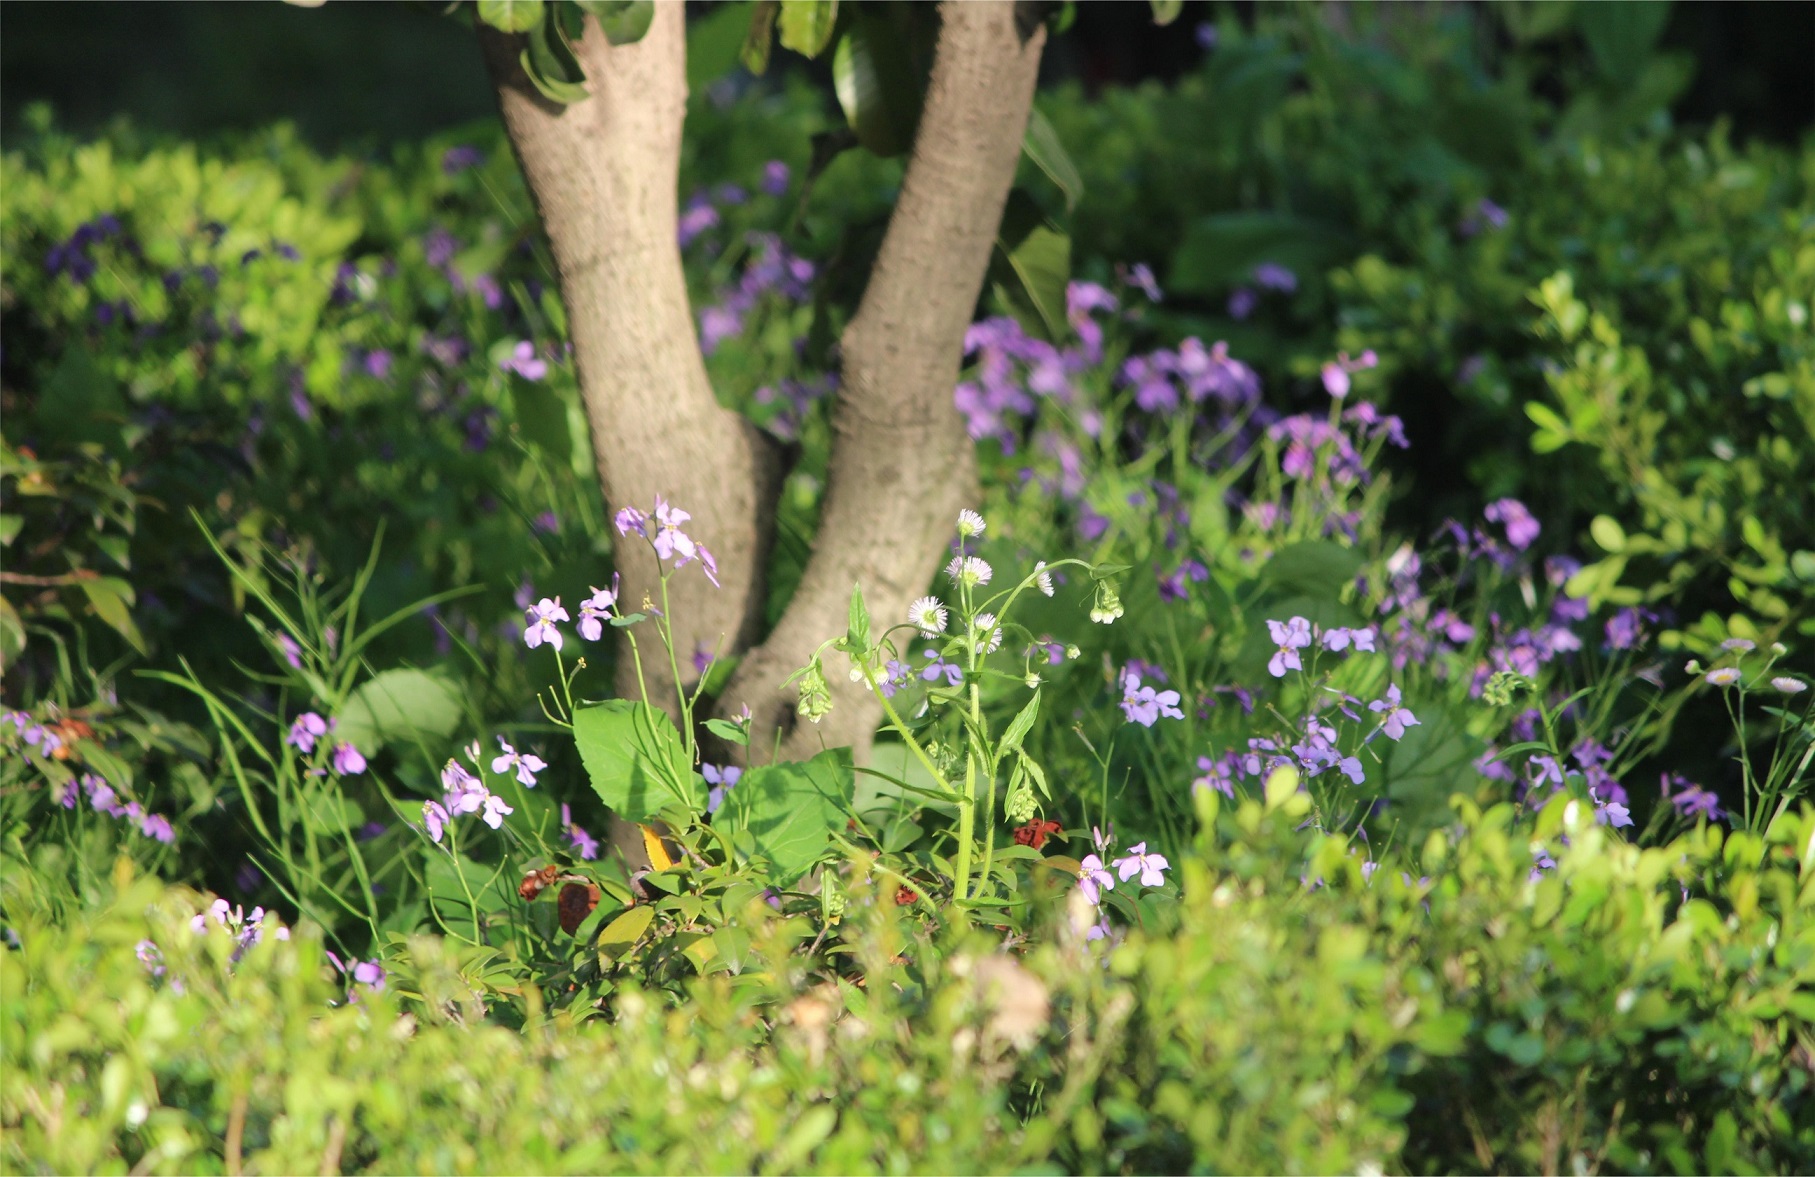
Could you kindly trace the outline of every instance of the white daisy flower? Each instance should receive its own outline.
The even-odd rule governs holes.
[[[1035,564],[1034,575],[1035,583],[1038,589],[1049,598],[1054,596],[1055,592],[1052,576],[1043,560]]]
[[[931,596],[924,596],[913,602],[908,611],[908,621],[921,632],[929,637],[944,632],[948,622],[948,611],[938,598]]]
[[[958,534],[963,538],[971,538],[980,536],[984,533],[986,526],[985,520],[977,511],[966,509],[959,512],[957,526]]]
[[[992,653],[999,648],[1003,640],[1003,631],[993,614],[983,613],[977,615],[973,623],[975,631],[980,635],[987,634],[985,653]]]

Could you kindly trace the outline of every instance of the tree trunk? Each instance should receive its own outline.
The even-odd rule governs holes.
[[[901,192],[857,314],[841,336],[842,368],[824,513],[805,575],[776,630],[742,663],[722,698],[726,711],[747,703],[756,716],[751,759],[765,761],[780,732],[782,759],[807,757],[823,747],[851,745],[864,755],[881,715],[880,704],[844,675],[844,666],[828,667],[836,707],[818,725],[797,721],[793,700],[779,685],[829,638],[840,634],[853,584],[860,584],[879,630],[900,621],[948,550],[959,509],[976,501],[975,451],[951,399],[962,359],[962,341],[974,311],[1025,135],[1046,30],[1038,24],[1023,38],[1012,3],[945,1],[928,91]]]
[[[678,170],[686,96],[683,4],[659,4],[647,35],[635,44],[611,46],[590,16],[577,49],[592,97],[567,106],[549,102],[534,89],[517,62],[523,39],[480,26],[481,39],[507,129],[541,218],[557,269],[599,475],[608,506],[650,509],[657,494],[695,515],[687,530],[716,555],[722,588],[714,589],[697,566],[684,569],[670,583],[670,608],[683,680],[695,677],[689,664],[697,644],[735,654],[760,636],[774,493],[781,472],[776,452],[742,416],[719,406],[707,377],[689,304],[678,241]],[[616,547],[627,612],[659,596],[657,562],[639,539]],[[642,627],[643,667],[653,702],[675,714],[674,677],[651,629]],[[618,664],[617,691],[628,698],[640,695],[635,669],[624,646]]]

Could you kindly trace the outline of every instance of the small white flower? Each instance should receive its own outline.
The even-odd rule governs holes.
[[[1774,688],[1787,695],[1795,695],[1807,689],[1807,684],[1791,676],[1779,676],[1772,678],[1771,683]]]
[[[993,614],[983,613],[976,616],[973,624],[976,632],[980,635],[988,634],[985,653],[994,653],[1000,646],[1003,639],[1003,630],[997,623],[997,619]]]
[[[1755,648],[1755,642],[1742,638],[1731,638],[1721,642],[1721,649],[1727,651],[1751,652]]]
[[[946,569],[946,573],[955,583],[966,584],[974,587],[988,584],[993,574],[991,566],[979,557],[954,557]]]
[[[1705,679],[1708,683],[1723,687],[1731,685],[1740,679],[1741,673],[1737,667],[1725,667],[1711,671],[1705,675]]]
[[[940,600],[932,596],[924,596],[913,602],[908,611],[908,622],[922,633],[930,637],[945,631],[948,621],[948,612]]]
[[[1035,585],[1047,597],[1053,597],[1055,593],[1052,577],[1044,561],[1036,562],[1034,573]]]
[[[985,520],[978,512],[968,509],[959,511],[957,526],[958,534],[965,539],[980,536],[984,533],[986,526]]]

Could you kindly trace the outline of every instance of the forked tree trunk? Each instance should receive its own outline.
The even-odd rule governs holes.
[[[632,504],[648,511],[658,494],[695,515],[687,530],[716,555],[722,588],[714,589],[696,566],[671,580],[670,607],[684,677],[697,644],[732,652],[759,638],[778,458],[757,429],[715,399],[697,343],[678,244],[678,170],[686,97],[683,4],[663,3],[645,37],[633,45],[611,46],[590,17],[578,51],[593,97],[564,107],[536,92],[518,63],[522,39],[481,26],[481,39],[507,128],[555,258],[601,485],[611,510]],[[646,544],[632,541],[617,546],[627,611],[658,592],[657,566]],[[673,680],[663,652],[644,639],[644,669],[654,702],[674,712]],[[625,696],[638,695],[635,667],[627,656],[618,659],[617,688]]]
[[[779,735],[784,758],[847,744],[866,750],[881,710],[840,675],[834,675],[835,709],[819,726],[795,722],[793,699],[780,684],[842,626],[849,594],[858,582],[882,626],[899,620],[940,562],[958,510],[975,499],[973,447],[952,402],[964,335],[979,294],[1029,116],[1045,29],[1021,34],[1011,2],[944,3],[930,83],[902,191],[857,314],[846,329],[826,504],[811,561],[779,627],[745,659],[720,700],[725,712],[747,703],[756,716],[752,758],[763,760]],[[723,589],[714,592],[699,575],[681,575],[672,605],[684,659],[699,640],[741,654],[758,636],[777,470],[756,430],[717,404],[706,377],[684,285],[677,235],[678,162],[685,97],[683,5],[664,3],[646,37],[633,45],[610,47],[590,17],[578,50],[592,97],[565,108],[542,99],[517,66],[520,38],[481,30],[507,128],[543,220],[556,262],[602,483],[611,506],[649,503],[658,492],[694,512],[693,534],[717,554]],[[654,584],[654,565],[640,545],[624,545],[621,562],[632,605]],[[651,691],[670,684],[658,666]]]
[[[841,339],[842,365],[826,500],[811,561],[784,617],[770,636],[739,668],[724,696],[727,705],[749,704],[758,718],[751,756],[765,760],[776,730],[782,734],[782,759],[804,758],[823,747],[854,746],[862,757],[881,716],[880,704],[833,666],[828,669],[836,707],[818,724],[796,722],[792,701],[777,684],[808,660],[823,641],[841,633],[853,584],[860,584],[879,629],[901,622],[952,542],[958,509],[976,504],[974,449],[951,397],[962,360],[962,342],[976,305],[1025,135],[1046,30],[1039,24],[1023,39],[1013,3],[946,1],[925,103],[901,191],[862,301]]]

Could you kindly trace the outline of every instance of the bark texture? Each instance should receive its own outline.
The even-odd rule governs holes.
[[[1037,24],[1023,35],[1013,3],[945,1],[928,91],[901,192],[858,311],[841,337],[841,383],[834,411],[834,444],[822,521],[803,580],[776,630],[740,665],[721,702],[727,712],[747,703],[757,718],[750,758],[766,762],[779,732],[781,758],[804,758],[824,747],[853,745],[862,759],[882,713],[878,703],[846,677],[841,655],[828,668],[835,709],[817,725],[797,720],[794,696],[779,685],[828,638],[839,635],[853,584],[860,584],[879,630],[900,621],[948,552],[958,510],[976,501],[974,450],[951,399],[962,359],[962,342],[981,289],[1029,117],[1046,30]]]
[[[657,4],[653,25],[638,43],[613,47],[590,16],[576,52],[586,72],[589,99],[563,107],[537,93],[518,65],[523,39],[481,26],[480,35],[506,127],[538,209],[555,260],[601,483],[611,509],[632,505],[649,510],[657,493],[695,515],[687,530],[717,556],[722,589],[713,589],[698,566],[685,567],[670,584],[670,601],[683,677],[692,677],[689,661],[697,643],[734,653],[759,637],[778,461],[755,427],[719,405],[707,378],[688,298],[677,237],[678,171],[686,97],[683,4]],[[657,593],[658,567],[646,544],[633,539],[617,547],[627,612]],[[654,702],[674,712],[672,681],[664,652],[644,640],[644,672]],[[634,669],[626,651],[617,668],[619,694],[639,696]]]

